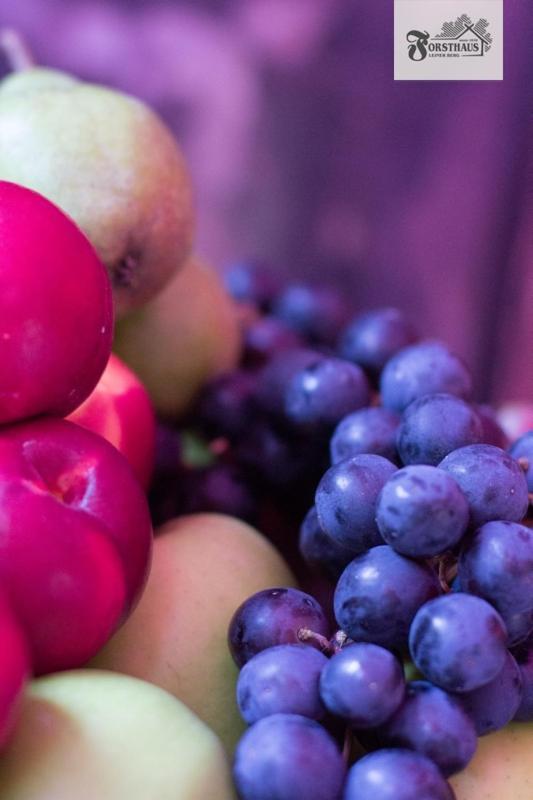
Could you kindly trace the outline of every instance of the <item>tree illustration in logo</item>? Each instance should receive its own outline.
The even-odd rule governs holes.
[[[486,53],[490,50],[493,40],[491,33],[488,32],[489,22],[483,18],[480,19],[474,24],[470,16],[466,14],[462,14],[454,22],[450,21],[444,22],[442,26],[441,32],[434,37],[435,41],[441,39],[452,40],[459,39],[469,32],[478,37],[485,44],[481,46]]]

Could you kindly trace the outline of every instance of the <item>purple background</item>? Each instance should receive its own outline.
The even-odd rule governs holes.
[[[446,338],[474,368],[479,395],[497,400],[533,398],[533,138],[531,104],[533,77],[533,7],[530,0],[505,0],[504,82],[393,82],[392,2],[329,0],[236,0],[232,2],[71,2],[56,0],[0,0],[1,22],[17,27],[27,38],[38,60],[129,91],[151,102],[175,129],[189,161],[197,193],[199,250],[220,267],[237,257],[257,254],[291,277],[312,277],[345,287],[356,308],[395,303],[410,312],[424,334]]]

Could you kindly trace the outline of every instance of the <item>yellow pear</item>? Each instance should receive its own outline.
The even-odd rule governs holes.
[[[533,724],[515,723],[487,736],[481,737],[478,741],[478,747],[473,759],[465,770],[450,779],[456,795],[456,800],[533,800],[533,768],[531,757],[533,750]]]
[[[187,708],[175,698],[157,687],[130,677],[93,670],[82,670],[56,674],[37,680],[30,686],[24,701],[21,717],[12,742],[0,756],[0,793],[3,800],[234,800],[229,767],[222,747],[214,734]]]
[[[101,86],[80,81],[56,70],[32,68],[6,77],[0,86],[0,179],[16,182],[40,192],[68,213],[86,234],[110,272],[118,314],[143,304],[166,284],[188,255],[192,241],[193,216],[189,178],[181,152],[171,133],[154,112],[137,99]]]
[[[217,272],[194,256],[162,292],[143,308],[120,321],[116,328],[114,350],[138,375],[148,390],[157,411],[163,416],[176,417],[186,411],[202,386],[217,374],[233,369],[237,366],[241,349],[241,331],[235,303],[226,291]]]
[[[235,698],[235,686],[238,672],[227,647],[227,630],[233,614],[243,601],[256,592],[269,587],[295,585],[294,579],[282,558],[270,543],[255,530],[239,520],[219,514],[196,514],[173,520],[162,527],[155,539],[151,573],[143,596],[131,617],[93,662],[97,667],[119,671],[156,683],[183,701],[218,734],[228,750],[232,751],[245,726],[240,717]]]

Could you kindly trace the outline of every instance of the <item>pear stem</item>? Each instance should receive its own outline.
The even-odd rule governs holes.
[[[14,72],[19,72],[29,69],[35,65],[35,62],[32,53],[24,39],[15,29],[9,28],[2,28],[0,31],[0,50],[4,53],[10,68]]]

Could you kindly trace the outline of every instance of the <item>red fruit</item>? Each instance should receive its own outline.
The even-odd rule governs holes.
[[[37,192],[0,180],[0,424],[19,420],[40,414],[67,415],[90,394],[105,367],[111,348],[113,321],[111,286],[105,269],[86,237],[64,213]]]
[[[72,423],[57,419],[44,419],[3,429],[0,434],[0,585],[4,588],[17,619],[26,634],[35,672],[40,673],[80,666],[100,649],[134,605],[146,579],[151,550],[151,524],[145,496],[129,465],[120,453],[102,438]]]
[[[148,488],[154,466],[155,446],[155,418],[153,408],[146,389],[137,376],[116,356],[112,354],[104,372],[92,393],[67,419],[98,434],[106,439],[122,453],[131,465],[142,486]]]
[[[20,702],[26,680],[29,676],[29,658],[26,643],[22,631],[15,621],[12,612],[3,596],[0,596],[0,736],[0,749],[5,745],[11,734],[17,721]]]

